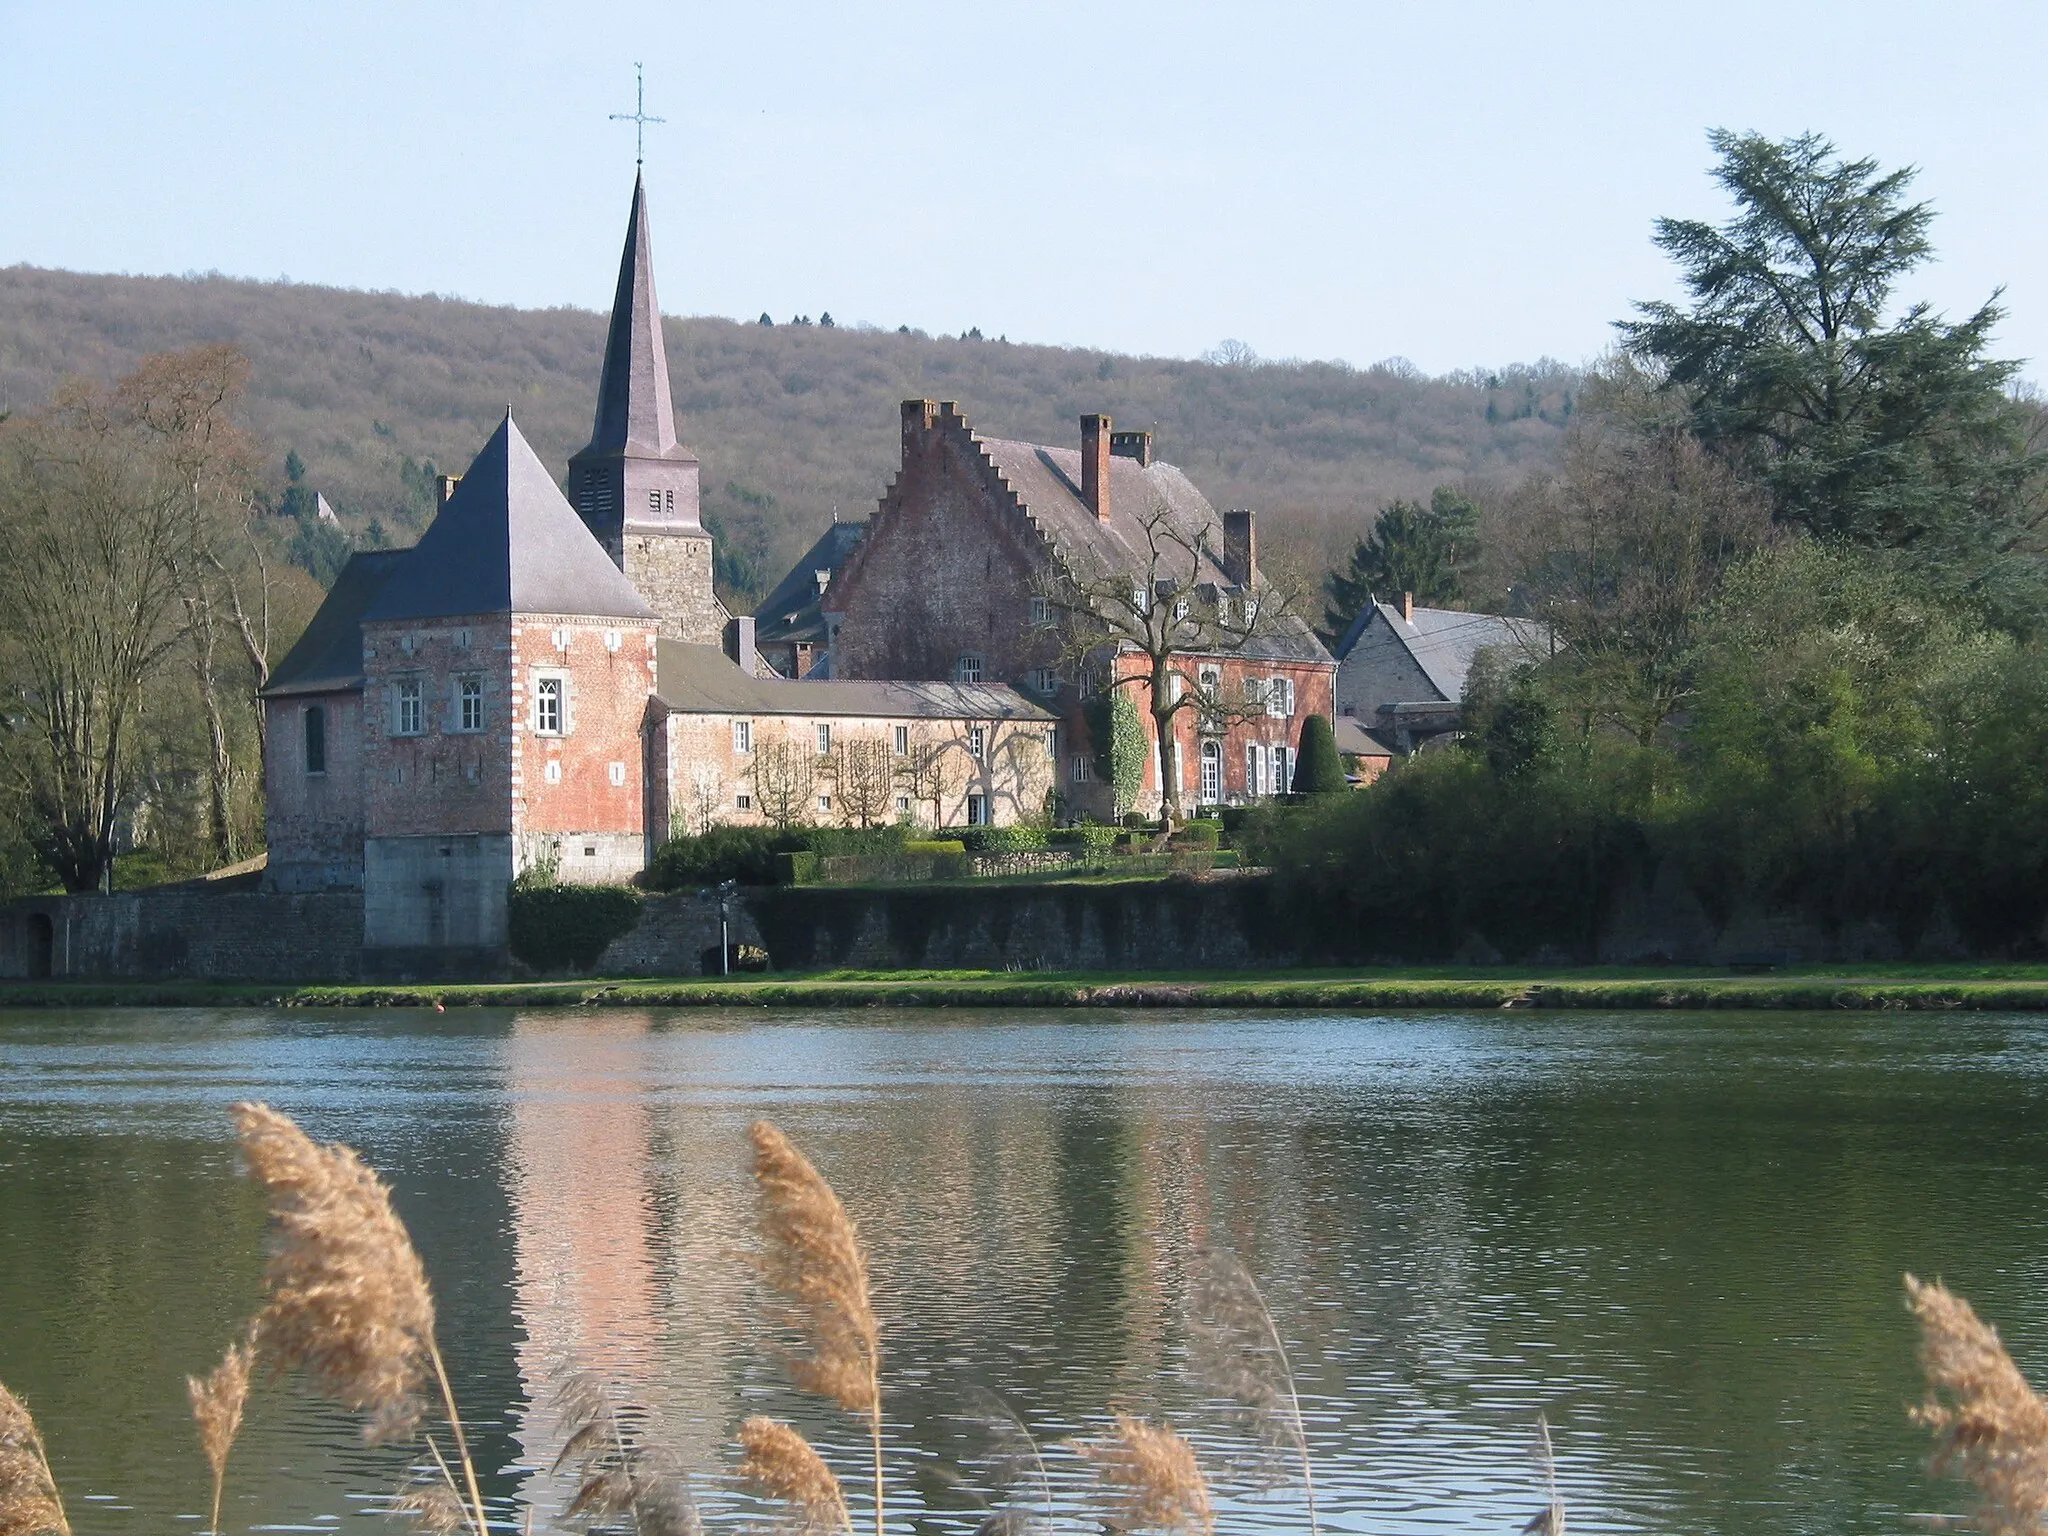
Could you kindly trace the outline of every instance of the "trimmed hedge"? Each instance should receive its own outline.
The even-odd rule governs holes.
[[[609,943],[633,930],[641,918],[642,896],[629,887],[572,885],[514,886],[509,899],[509,942],[513,956],[531,968],[544,972],[564,970],[590,971]]]
[[[980,853],[1016,853],[1045,851],[1049,845],[1048,833],[1043,827],[1024,825],[986,826],[966,829],[961,835],[961,841],[968,851]]]

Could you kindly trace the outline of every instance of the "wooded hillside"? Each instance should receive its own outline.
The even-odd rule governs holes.
[[[669,319],[666,332],[680,431],[704,462],[705,509],[724,537],[723,577],[743,607],[778,577],[832,517],[867,517],[896,465],[899,400],[921,396],[957,400],[975,426],[992,434],[1063,443],[1077,438],[1080,413],[1107,410],[1124,427],[1155,429],[1161,456],[1184,467],[1215,503],[1260,509],[1270,551],[1317,572],[1342,557],[1388,499],[1421,496],[1443,481],[1507,481],[1554,459],[1580,376],[1554,363],[1432,380],[1402,366],[1197,362],[843,327]],[[531,442],[556,472],[589,434],[605,317],[577,309],[526,311],[434,298],[205,277],[150,278],[86,275],[18,266],[0,270],[0,411],[37,407],[66,373],[112,378],[149,353],[229,341],[253,361],[245,423],[266,450],[280,503],[288,451],[303,461],[305,489],[326,495],[357,542],[410,543],[430,510],[432,469],[461,469],[509,402]]]

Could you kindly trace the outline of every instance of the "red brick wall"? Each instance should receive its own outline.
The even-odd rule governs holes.
[[[512,695],[518,708],[511,748],[513,830],[517,833],[593,833],[641,836],[645,825],[642,729],[654,683],[655,627],[649,623],[522,615],[511,627]],[[569,682],[570,731],[560,736],[537,735],[531,727],[534,677],[544,672],[566,672]],[[612,764],[623,764],[623,783],[612,782]],[[548,782],[550,764],[559,764],[559,781]],[[604,643],[608,632],[619,637],[616,651]],[[557,634],[567,641],[566,648],[556,646]]]
[[[360,740],[367,836],[376,837],[510,832],[511,828],[513,726],[509,668],[510,622],[504,615],[364,626],[365,679]],[[482,676],[485,688],[485,730],[472,734],[451,730],[455,679],[464,673]],[[402,677],[420,680],[425,712],[423,733],[405,737],[394,733],[395,687]]]
[[[1219,695],[1228,711],[1243,711],[1245,679],[1290,678],[1294,685],[1294,710],[1284,717],[1263,713],[1241,718],[1225,713],[1222,732],[1202,731],[1200,717],[1194,709],[1183,709],[1174,718],[1174,738],[1181,743],[1183,808],[1197,805],[1200,792],[1199,741],[1215,736],[1222,741],[1223,802],[1234,803],[1248,797],[1246,746],[1252,743],[1299,752],[1302,727],[1310,714],[1332,715],[1335,668],[1330,664],[1299,663],[1229,657],[1204,658],[1188,656],[1181,663],[1191,675],[1190,691],[1203,668],[1214,667],[1221,672]],[[1161,801],[1155,756],[1149,757],[1138,809],[1155,814]],[[1148,754],[1156,749],[1147,686],[1132,687],[1132,695],[1146,729]],[[1119,662],[1119,676],[1145,676],[1148,661],[1141,655],[1126,653]],[[1277,792],[1269,782],[1266,793]]]

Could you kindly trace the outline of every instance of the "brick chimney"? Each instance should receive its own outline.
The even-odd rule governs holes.
[[[1223,548],[1220,564],[1233,583],[1246,588],[1258,586],[1255,516],[1253,511],[1240,509],[1226,512],[1223,516]]]
[[[1402,608],[1404,622],[1413,623],[1414,595],[1412,591],[1404,591]]]
[[[901,406],[901,415],[903,446],[907,454],[915,442],[934,428],[939,414],[939,406],[931,400],[916,399],[902,401]]]
[[[732,656],[741,671],[750,676],[757,675],[757,655],[755,639],[755,618],[751,616],[736,616],[729,622],[728,633]]]
[[[1142,467],[1149,467],[1153,462],[1152,432],[1148,431],[1117,431],[1110,433],[1111,455],[1132,458]]]
[[[1081,497],[1102,523],[1110,521],[1110,480],[1109,467],[1112,449],[1111,418],[1105,415],[1083,415],[1080,419],[1082,435],[1081,460]]]

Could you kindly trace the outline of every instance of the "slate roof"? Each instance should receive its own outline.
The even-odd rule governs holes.
[[[692,458],[676,439],[670,382],[652,268],[651,239],[644,183],[637,174],[609,327],[591,439],[576,457],[596,455],[674,458]]]
[[[1548,625],[1533,619],[1416,607],[1411,620],[1404,618],[1401,607],[1376,601],[1365,606],[1336,649],[1339,660],[1348,660],[1366,638],[1376,616],[1384,622],[1383,634],[1408,652],[1444,701],[1461,702],[1473,662],[1480,650],[1495,647],[1533,658],[1551,653],[1552,635]]]
[[[657,700],[674,712],[810,716],[865,716],[883,718],[1004,719],[1053,721],[1057,718],[1010,687],[933,682],[799,681],[747,675],[718,647],[662,639],[657,642]]]
[[[360,616],[367,622],[509,612],[652,619],[653,612],[573,511],[508,414],[463,476],[452,497]]]
[[[359,688],[363,680],[361,624],[364,611],[407,554],[408,550],[361,551],[351,555],[304,633],[271,674],[261,696],[275,697]]]
[[[1392,758],[1395,754],[1393,748],[1355,717],[1341,715],[1334,723],[1335,740],[1339,753],[1348,756]]]
[[[825,632],[816,573],[821,570],[835,573],[864,537],[868,525],[863,521],[833,523],[756,608],[756,642],[822,641]]]

